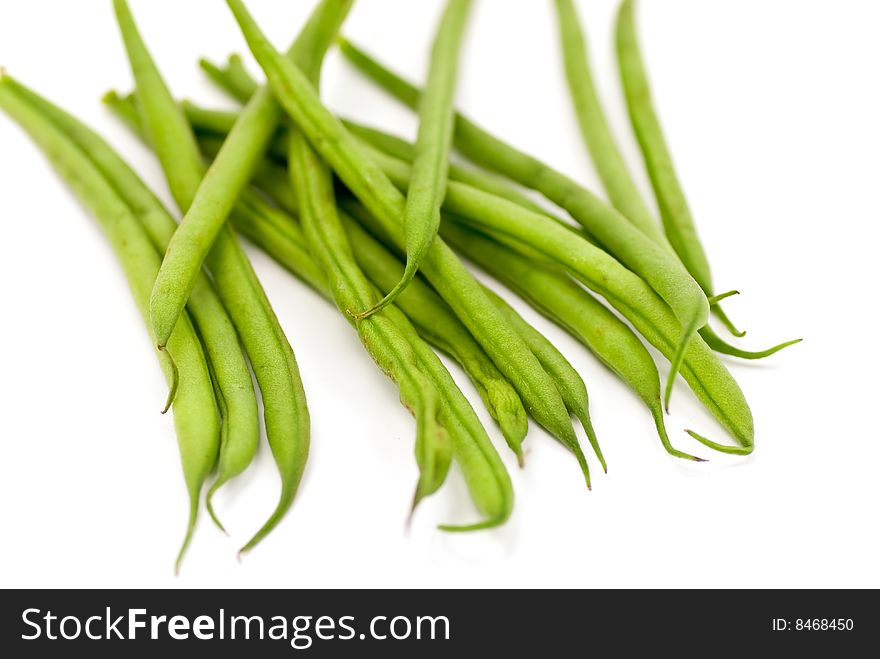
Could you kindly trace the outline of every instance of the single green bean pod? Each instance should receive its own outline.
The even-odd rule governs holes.
[[[0,107],[24,129],[44,152],[60,176],[98,221],[124,271],[135,301],[144,319],[148,321],[149,296],[160,262],[157,252],[129,206],[122,199],[89,158],[62,130],[17,92],[11,79],[4,73],[0,79]],[[184,316],[170,336],[165,351],[159,351],[162,366],[170,385],[177,381],[173,405],[174,420],[189,499],[189,518],[185,538],[177,557],[176,566],[178,570],[193,533],[197,519],[202,488],[216,461],[219,448],[219,424],[212,383],[205,355],[188,316]]]

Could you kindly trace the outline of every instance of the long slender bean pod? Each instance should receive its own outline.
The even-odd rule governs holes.
[[[247,257],[228,227],[222,226],[208,255],[208,265],[249,356],[262,396],[267,437],[281,477],[281,495],[273,513],[241,551],[251,550],[279,523],[291,506],[305,467],[309,445],[309,416],[302,382],[293,352]],[[156,149],[175,199],[182,210],[188,211],[201,193],[204,169],[198,145],[185,116],[171,95],[142,41],[124,0],[114,0],[118,18],[137,84],[146,133]],[[234,209],[234,197],[228,211]]]
[[[161,261],[158,253],[131,210],[91,161],[65,133],[23,97],[17,94],[9,76],[3,75],[0,79],[0,105],[31,137],[47,156],[61,177],[99,222],[124,271],[137,306],[149,328],[149,294]],[[189,518],[184,541],[178,554],[176,565],[178,569],[191,539],[197,519],[202,487],[216,461],[219,448],[219,424],[212,383],[204,352],[188,317],[184,316],[168,340],[166,349],[176,365],[178,380],[177,390],[173,405],[174,420],[189,499]],[[172,368],[159,351],[160,360],[169,383],[173,381]]]
[[[654,107],[647,75],[640,51],[635,20],[635,1],[624,0],[619,7],[616,30],[616,41],[619,70],[631,122],[639,144],[658,204],[666,236],[681,260],[709,297],[715,294],[710,266],[703,246],[698,236],[695,224],[681,184],[678,178],[666,140]],[[712,311],[735,336],[745,335],[730,320],[721,307],[715,304]]]
[[[275,94],[295,123],[336,173],[383,225],[399,246],[405,246],[402,223],[405,199],[365,152],[361,145],[321,103],[314,89],[302,71],[278,53],[262,33],[240,0],[227,0],[254,54],[266,73]],[[570,438],[574,433],[565,405],[554,383],[522,340],[486,297],[479,284],[442,240],[435,240],[422,263],[421,270],[505,375],[518,390],[529,413],[555,436]]]
[[[452,460],[452,444],[446,430],[439,421],[442,394],[423,370],[412,343],[399,328],[400,314],[391,310],[355,319],[355,327],[363,345],[379,366],[398,386],[401,400],[416,418],[415,452],[420,474],[412,504],[413,511],[423,498],[437,491],[445,480]],[[295,127],[290,134],[289,159],[290,179],[298,200],[299,215],[307,245],[327,277],[334,302],[345,315],[351,316],[351,311],[368,305],[374,294],[371,284],[356,263],[344,228],[338,216],[331,171],[314,151],[303,134]],[[324,51],[317,54],[305,53],[293,60],[305,71],[317,89],[319,85]],[[421,342],[417,334],[414,341]]]
[[[590,152],[600,179],[611,203],[618,211],[657,243],[668,246],[663,230],[643,200],[625,162],[609,126],[591,74],[587,46],[578,16],[572,0],[555,0],[565,71],[580,130]]]
[[[450,309],[431,287],[417,278],[398,298],[396,303],[415,325],[423,338],[458,361],[476,388],[491,415],[498,423],[508,445],[523,464],[522,443],[528,428],[527,416],[517,392]],[[235,228],[292,273],[329,300],[331,296],[326,278],[309,253],[302,231],[293,217],[268,206],[257,197],[245,190],[231,218]],[[403,266],[390,252],[344,213],[340,215],[346,227],[358,264],[380,290],[388,290],[399,280]],[[254,183],[266,185],[264,191],[294,215],[298,213],[298,204],[287,174],[276,166],[265,166],[257,170]],[[111,92],[103,100],[127,126],[143,137],[132,96],[123,97]],[[219,148],[214,139],[201,134],[199,141],[205,154],[210,157],[216,154]],[[266,171],[269,180],[260,180],[261,169]]]
[[[668,407],[676,374],[680,368],[688,342],[708,321],[709,307],[706,295],[678,260],[664,247],[654,242],[619,213],[590,192],[557,170],[496,138],[461,115],[457,113],[454,141],[457,148],[472,161],[506,176],[525,187],[536,190],[561,207],[586,228],[590,235],[622,263],[645,280],[673,310],[681,325],[681,335],[676,343],[676,351],[671,360],[672,367],[665,386],[664,401]],[[344,54],[356,67],[384,89],[411,107],[417,107],[421,92],[343,39],[341,45]]]
[[[420,473],[413,502],[413,509],[425,497],[439,489],[447,475],[452,453],[449,437],[439,422],[440,394],[423,372],[411,345],[401,333],[388,313],[383,312],[355,322],[362,343],[379,366],[398,385],[401,401],[416,417],[416,458]],[[355,263],[344,229],[335,213],[335,201],[331,176],[301,134],[292,134],[291,162],[304,232],[312,253],[327,275],[334,300],[339,308],[348,315],[373,294],[368,281]]]
[[[425,90],[419,105],[419,126],[414,155],[412,179],[407,195],[404,219],[406,246],[406,264],[403,277],[378,304],[363,314],[365,316],[382,308],[395,299],[414,277],[420,264],[437,234],[440,223],[440,209],[445,192],[454,119],[453,108],[459,53],[467,18],[471,8],[471,0],[448,0],[432,46],[429,70]]]
[[[229,215],[239,194],[249,183],[254,168],[262,157],[283,113],[268,88],[263,88],[252,97],[217,157],[205,176],[168,248],[151,297],[151,316],[159,346],[164,344],[188,298],[195,279],[205,257]],[[289,52],[292,57],[298,52],[310,52],[328,48],[352,5],[352,0],[322,0]]]
[[[198,329],[216,386],[217,401],[221,411],[221,444],[217,476],[207,496],[208,511],[221,528],[211,504],[211,496],[221,485],[241,473],[251,461],[257,446],[259,435],[258,409],[250,372],[240,346],[238,334],[219,297],[206,275],[202,274],[197,279],[187,307]],[[162,203],[122,158],[96,133],[67,113],[10,78],[9,84],[65,133],[87,155],[133,212],[149,236],[159,254],[163,253],[177,225]]]

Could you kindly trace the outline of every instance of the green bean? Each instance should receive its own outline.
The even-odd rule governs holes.
[[[458,149],[474,162],[503,175],[528,188],[536,190],[561,207],[586,228],[590,235],[623,264],[646,281],[673,310],[681,325],[681,332],[664,392],[664,403],[668,407],[675,378],[680,368],[688,342],[708,321],[709,304],[703,291],[681,264],[668,250],[654,242],[617,212],[570,178],[532,157],[504,143],[458,114],[456,120],[454,143]],[[355,66],[387,91],[411,107],[417,106],[421,94],[419,90],[386,69],[346,41],[341,39],[342,52]]]
[[[283,113],[268,88],[263,88],[253,96],[217,157],[205,176],[168,248],[151,299],[151,316],[160,347],[169,334],[186,302],[197,274],[205,257],[232,209],[240,191],[249,183],[253,169],[262,157]],[[329,47],[353,0],[322,0],[289,52],[291,57],[300,52],[312,52]]]
[[[227,0],[254,54],[266,73],[276,97],[294,121],[339,177],[377,218],[399,246],[405,245],[401,223],[405,204],[403,196],[372,161],[364,155],[364,149],[334,116],[323,106],[308,79],[294,64],[280,55],[268,41],[250,16],[241,0]],[[422,263],[421,270],[505,375],[518,390],[531,416],[557,437],[570,438],[574,433],[565,405],[554,383],[528,348],[499,312],[487,299],[479,284],[442,240],[435,240]]]
[[[661,401],[659,375],[653,359],[635,333],[623,322],[560,269],[537,263],[522,256],[511,249],[463,225],[447,214],[440,233],[459,251],[487,272],[513,290],[535,308],[578,339],[639,396],[650,411],[663,446],[671,456],[696,461],[703,460],[673,447],[666,432]],[[703,385],[701,371],[693,368],[688,352],[681,373],[695,391],[710,399],[700,398],[708,407],[724,405],[713,398],[718,393],[711,384]]]
[[[26,131],[49,159],[61,177],[99,222],[124,271],[137,306],[149,328],[149,294],[160,263],[158,253],[131,210],[91,161],[60,128],[17,93],[9,77],[4,74],[0,78],[0,107]],[[191,539],[197,519],[202,486],[216,461],[219,447],[219,426],[213,390],[205,356],[188,316],[184,315],[167,342],[166,351],[176,365],[179,381],[173,405],[174,420],[189,500],[189,517],[185,538],[177,557],[176,566],[177,570]],[[160,359],[170,385],[174,379],[170,363],[159,351]]]
[[[424,93],[418,110],[419,126],[413,163],[412,183],[407,194],[404,218],[406,249],[406,265],[402,279],[371,309],[363,313],[364,317],[382,308],[395,299],[400,292],[406,288],[417,272],[420,264],[437,234],[440,223],[440,211],[448,175],[448,157],[453,131],[453,105],[460,47],[471,4],[470,0],[448,0],[432,46],[429,72]]]
[[[512,510],[514,495],[508,474],[483,427],[471,406],[437,356],[419,336],[407,318],[395,306],[387,307],[395,324],[403,331],[421,362],[423,368],[441,393],[440,404],[440,417],[452,440],[455,458],[461,468],[471,496],[479,512],[486,517],[483,521],[466,525],[439,525],[440,530],[451,532],[466,532],[493,528],[505,523]]]
[[[680,335],[680,325],[671,310],[646,283],[607,254],[545,216],[533,213],[515,204],[460,183],[449,181],[443,210],[462,218],[469,225],[503,240],[515,248],[527,254],[537,250],[565,269],[573,276],[605,299],[631,322],[643,336],[671,360],[679,353],[674,335]],[[753,446],[753,423],[750,410],[734,380],[709,350],[712,360],[699,353],[708,346],[697,335],[689,341],[685,355],[695,351],[694,359],[705,363],[701,365],[721,393],[717,396],[703,396],[695,390],[697,395],[736,438],[748,452]],[[407,184],[409,172],[406,164],[389,156],[368,148],[369,153],[396,185],[404,189]],[[724,448],[701,437],[701,441],[718,450]]]
[[[643,200],[612,134],[603,108],[593,82],[584,35],[572,0],[555,0],[565,70],[581,133],[588,147],[600,179],[612,205],[625,217],[658,244],[669,246],[663,231]]]
[[[240,347],[237,333],[221,301],[207,277],[202,273],[197,280],[188,304],[188,308],[202,340],[217,389],[217,400],[221,410],[221,446],[217,476],[207,496],[207,508],[213,520],[222,528],[211,504],[212,494],[223,484],[241,473],[252,460],[259,438],[258,410],[250,372]],[[73,117],[30,90],[10,79],[8,84],[21,96],[48,118],[86,153],[96,167],[130,208],[146,231],[159,254],[163,252],[177,225],[163,205],[127,164],[101,137]]]
[[[478,391],[492,417],[497,421],[508,445],[522,464],[523,457],[521,445],[527,431],[528,422],[522,402],[515,390],[442,299],[426,284],[417,278],[397,300],[397,304],[416,325],[423,338],[458,361]],[[293,274],[308,284],[329,300],[331,296],[324,274],[311,258],[302,232],[294,219],[268,206],[246,190],[232,216],[235,228]],[[349,231],[358,264],[378,288],[388,290],[399,278],[403,267],[397,259],[346,215],[342,213],[341,218]],[[265,163],[256,170],[254,182],[279,203],[293,215],[298,214],[298,203],[285,171]],[[132,98],[111,93],[105,96],[105,102],[136,134],[141,132]],[[200,135],[199,140],[203,150],[209,157],[218,153],[217,139]]]
[[[355,319],[355,327],[362,343],[369,354],[398,387],[401,401],[416,417],[416,435],[415,450],[419,475],[412,506],[413,512],[422,499],[437,491],[446,479],[452,459],[452,443],[439,418],[442,395],[424,371],[413,345],[399,328],[401,314],[390,310]],[[327,276],[333,300],[343,314],[350,317],[354,309],[365,308],[375,293],[370,283],[356,263],[344,228],[337,214],[332,174],[299,130],[293,129],[290,135],[289,158],[290,179],[298,200],[300,219],[307,244],[313,256]],[[324,52],[312,57],[293,58],[318,88]]]
[[[445,430],[439,422],[440,394],[423,372],[411,345],[401,334],[390,315],[382,313],[356,322],[356,327],[362,343],[379,366],[398,386],[402,403],[414,414],[417,423],[416,456],[420,474],[413,502],[413,511],[422,499],[439,489],[446,477],[451,459],[451,445]],[[351,309],[362,308],[359,304],[372,295],[368,281],[356,265],[340,221],[335,215],[335,202],[331,175],[314,155],[305,139],[297,132],[292,135],[291,165],[296,171],[295,184],[300,206],[300,216],[306,238],[312,253],[327,274],[334,300],[341,311],[350,314]]]
[[[702,244],[698,236],[691,212],[676,172],[660,123],[653,106],[650,87],[640,52],[635,22],[634,1],[624,0],[620,6],[617,19],[616,42],[620,76],[632,125],[637,138],[660,210],[661,217],[667,238],[683,263],[709,297],[714,294],[711,270]],[[716,304],[712,311],[733,335],[744,336],[730,320],[724,311]]]
[[[294,354],[248,259],[229,228],[221,225],[207,261],[217,287],[237,328],[251,362],[262,396],[267,437],[281,477],[281,494],[273,514],[242,549],[242,553],[251,550],[279,523],[291,506],[304,470],[309,448],[309,417],[304,390]],[[185,211],[192,208],[205,186],[201,185],[214,169],[205,174],[198,145],[183,112],[173,99],[140,36],[124,0],[115,0],[117,15],[139,91],[139,102],[147,135],[155,147],[178,206]],[[228,211],[234,209],[234,197]]]

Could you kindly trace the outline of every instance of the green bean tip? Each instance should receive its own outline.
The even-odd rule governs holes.
[[[750,455],[754,450],[754,444],[746,446],[731,446],[722,444],[712,441],[696,432],[685,428],[685,432],[704,445],[719,452],[731,455],[746,456]]]
[[[228,537],[231,536],[230,535],[221,522],[216,514],[213,506],[212,497],[217,488],[216,484],[209,492],[206,498],[206,508],[209,515],[212,520],[222,533]]]

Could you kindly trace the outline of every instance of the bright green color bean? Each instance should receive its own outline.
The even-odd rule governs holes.
[[[424,497],[436,492],[445,480],[451,461],[452,451],[450,439],[438,420],[441,394],[422,370],[411,344],[401,333],[391,314],[383,312],[355,322],[362,343],[376,363],[398,386],[401,401],[416,418],[416,458],[419,469],[419,478],[413,501],[413,510]],[[310,251],[328,276],[330,290],[336,304],[343,313],[351,316],[351,310],[360,308],[373,294],[370,284],[356,264],[343,227],[336,213],[331,173],[315,154],[301,133],[295,131],[291,137],[291,170],[297,173],[293,180],[299,201],[300,217]]]
[[[4,74],[0,79],[0,105],[31,137],[44,152],[62,178],[99,222],[123,268],[137,306],[149,328],[149,295],[161,261],[153,245],[131,210],[91,161],[62,130],[23,97],[17,94],[10,78]],[[166,349],[177,368],[178,383],[173,405],[174,420],[190,504],[186,535],[176,561],[178,570],[196,524],[202,487],[216,461],[219,448],[219,424],[212,383],[205,356],[188,316],[185,314],[168,341]],[[173,382],[172,368],[167,359],[160,359],[169,384]]]
[[[256,398],[249,369],[239,344],[238,334],[221,301],[206,275],[202,274],[197,279],[187,307],[199,332],[217,390],[217,402],[221,412],[221,445],[217,477],[207,496],[208,512],[219,525],[211,505],[211,495],[224,483],[240,474],[253,458],[259,438],[259,422]],[[92,160],[94,165],[133,212],[149,236],[159,254],[163,253],[177,225],[162,203],[132,170],[101,137],[67,113],[10,79],[10,86],[62,130]]]
[[[248,259],[229,228],[221,225],[208,256],[208,263],[218,289],[224,292],[224,301],[245,347],[262,394],[267,437],[281,477],[281,495],[273,514],[241,550],[245,552],[253,548],[279,523],[291,506],[303,474],[309,450],[309,417],[304,390],[294,354]],[[211,176],[205,173],[198,145],[184,114],[171,95],[142,41],[124,0],[115,0],[117,15],[139,91],[138,98],[147,135],[156,149],[177,204],[183,210],[191,209],[202,192],[203,177]],[[224,218],[234,207],[234,199]],[[312,20],[311,27],[321,22]]]
[[[479,512],[486,517],[483,521],[466,525],[439,525],[440,529],[449,532],[466,532],[493,528],[502,524],[508,519],[512,509],[514,497],[508,474],[483,427],[471,406],[437,356],[419,336],[407,318],[394,306],[387,308],[395,324],[403,331],[421,362],[422,367],[442,394],[440,400],[440,418],[450,435],[456,460],[461,468],[470,493]]]
[[[383,299],[363,316],[367,316],[389,304],[412,280],[438,232],[440,223],[440,209],[445,192],[454,119],[453,108],[460,47],[471,4],[471,0],[448,0],[447,4],[432,46],[430,65],[425,90],[418,108],[419,126],[413,162],[412,181],[407,193],[404,221],[406,248],[406,265],[402,279]]]
[[[637,138],[660,210],[661,217],[667,238],[683,263],[708,296],[714,295],[714,291],[710,267],[671,157],[660,123],[653,106],[647,75],[640,51],[635,22],[635,2],[624,0],[620,6],[617,19],[616,40],[620,75],[632,125]],[[734,336],[744,336],[716,303],[712,311]]]
[[[254,95],[203,180],[168,248],[151,299],[151,317],[160,347],[173,328],[188,298],[195,279],[205,257],[232,210],[239,193],[248,185],[255,166],[261,160],[283,114],[268,88],[263,88]],[[353,0],[322,0],[289,52],[291,57],[300,52],[314,52],[328,48],[350,8]]]
[[[452,443],[439,417],[443,395],[424,371],[411,340],[399,329],[399,324],[408,322],[397,309],[389,309],[355,320],[355,328],[364,347],[377,364],[397,384],[402,402],[416,418],[415,452],[419,475],[412,506],[413,512],[421,500],[437,491],[446,479],[452,459]],[[344,314],[350,317],[353,310],[365,308],[375,294],[373,287],[356,263],[345,230],[337,213],[332,173],[312,148],[304,135],[296,127],[290,132],[289,161],[290,179],[298,200],[300,221],[310,252],[327,276],[333,301]],[[293,59],[306,73],[317,90],[323,59],[323,51],[315,54],[303,53]],[[413,330],[414,342],[422,342]]]
[[[431,287],[417,278],[397,300],[397,304],[417,327],[423,338],[458,361],[478,391],[492,417],[497,421],[508,445],[522,463],[523,457],[521,445],[528,428],[527,416],[517,392],[450,309]],[[327,298],[331,298],[325,276],[309,254],[302,232],[292,217],[266,206],[246,190],[231,218],[236,229],[257,245],[281,265]],[[342,214],[358,264],[379,289],[388,290],[399,280],[403,267],[397,259],[354,221]],[[287,211],[294,215],[298,213],[298,203],[286,172],[275,166],[260,166],[255,175],[255,183],[259,186]],[[104,101],[136,134],[141,132],[136,109],[131,98],[109,93]],[[216,139],[201,135],[199,140],[205,155],[214,156],[219,150]]]
[[[643,336],[671,360],[678,354],[678,347],[674,337],[680,334],[680,325],[671,310],[645,282],[610,256],[544,215],[536,214],[518,205],[463,184],[449,181],[443,210],[462,218],[469,225],[489,234],[528,255],[536,250],[565,269],[589,288],[603,297],[632,323]],[[688,382],[698,397],[734,436],[749,453],[752,449],[754,431],[751,413],[735,381],[699,337],[695,336],[689,342],[684,355],[700,362],[707,375],[701,383]],[[371,156],[396,185],[404,189],[408,180],[408,167],[405,163],[371,149]],[[709,386],[717,387],[718,395],[700,393],[698,389]],[[724,448],[701,437],[701,441],[718,450]],[[703,349],[707,350],[712,361],[700,353]]]
[[[671,456],[696,461],[702,460],[673,447],[666,432],[661,401],[659,373],[653,359],[635,333],[613,313],[558,268],[539,263],[524,257],[508,247],[456,221],[447,214],[440,233],[459,251],[487,272],[513,290],[535,308],[578,339],[639,396],[651,412],[661,443]],[[703,386],[701,369],[694,369],[687,355],[681,373],[694,389],[706,396],[714,396],[717,392],[711,385]],[[712,400],[712,406],[724,405],[723,401]]]
[[[658,244],[668,246],[666,238],[659,224],[644,202],[613,136],[592,78],[585,38],[572,0],[555,0],[565,70],[580,130],[590,152],[600,179],[612,205],[625,217]]]
[[[254,54],[266,73],[275,94],[293,120],[339,177],[380,222],[399,247],[405,244],[402,223],[405,200],[401,194],[365,153],[364,148],[321,103],[312,85],[300,70],[276,51],[250,16],[241,0],[227,0]],[[431,283],[519,392],[531,416],[558,438],[570,438],[574,433],[565,405],[554,383],[528,348],[495,307],[489,302],[479,284],[442,240],[435,240],[422,263],[421,271]]]
[[[667,409],[675,378],[681,366],[689,339],[708,322],[709,306],[705,293],[670,251],[654,242],[615,210],[561,172],[499,140],[459,114],[456,118],[454,142],[458,149],[474,162],[503,175],[528,188],[536,190],[561,207],[586,228],[589,234],[622,263],[645,280],[673,310],[681,325],[681,331],[665,388],[664,399]],[[343,39],[341,45],[344,55],[361,71],[391,94],[411,107],[416,107],[422,94],[419,90],[394,74]]]
[[[598,442],[589,414],[589,400],[586,387],[581,377],[560,351],[542,334],[521,317],[503,298],[487,288],[487,294],[517,330],[541,362],[547,372],[553,376],[570,412],[579,419],[591,445],[603,469],[607,473],[607,465]],[[575,455],[584,474],[588,489],[591,489],[589,469],[579,443],[568,447]]]

